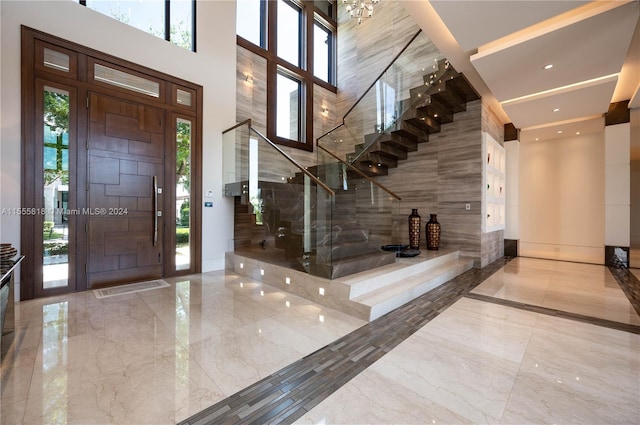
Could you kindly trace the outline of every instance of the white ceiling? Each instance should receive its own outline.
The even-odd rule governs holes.
[[[602,117],[611,102],[632,99],[631,107],[640,107],[640,0],[582,1],[478,0],[474,1],[414,0],[401,0],[404,6],[457,70],[464,73],[474,86],[505,122],[511,122],[521,130],[521,139],[560,137],[558,131],[565,135],[574,134],[584,127],[582,134],[602,128]],[[544,70],[546,64],[552,64],[553,68]]]

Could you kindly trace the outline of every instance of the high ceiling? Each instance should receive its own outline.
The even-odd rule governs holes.
[[[597,1],[479,0],[403,0],[403,5],[459,72],[464,72],[467,77],[505,123],[510,121],[521,130],[520,140],[548,139],[603,130],[604,124],[603,116],[612,102],[631,100],[630,107],[640,109],[640,0]]]

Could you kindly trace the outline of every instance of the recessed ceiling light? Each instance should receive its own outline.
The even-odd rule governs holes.
[[[577,130],[576,135],[580,135],[580,132],[578,131]]]
[[[557,112],[561,109],[558,108],[556,108],[552,110],[554,111],[552,112]]]
[[[557,134],[561,134],[564,132],[562,130],[558,130],[557,133]]]
[[[554,65],[552,64],[548,64],[544,66],[545,71],[546,70],[550,70],[549,69],[553,68]]]
[[[539,138],[535,138],[535,141],[539,141]]]

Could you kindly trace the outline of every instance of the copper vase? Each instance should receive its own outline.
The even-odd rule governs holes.
[[[418,209],[412,209],[412,213],[408,216],[409,234],[409,245],[410,249],[419,249],[420,240],[421,224],[421,217],[418,213]]]
[[[427,242],[427,250],[438,250],[440,242],[441,226],[437,220],[437,214],[430,214],[430,221],[426,224]]]

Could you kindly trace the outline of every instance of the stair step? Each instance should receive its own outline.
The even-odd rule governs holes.
[[[401,146],[392,145],[384,142],[384,134],[382,134],[381,137],[378,137],[375,142],[370,144],[367,149],[369,153],[374,153],[383,155],[387,155],[394,158],[403,160],[407,159],[408,155],[407,153],[408,149],[404,146],[400,145]],[[364,149],[365,145],[361,144],[362,145],[355,145],[357,154]]]
[[[382,138],[381,136],[381,144],[387,144],[396,148],[403,149],[408,152],[417,151],[417,147],[418,143],[415,139],[411,139],[403,136],[399,134],[388,133],[384,133]]]
[[[408,258],[401,258],[393,265],[373,271],[360,273],[349,277],[342,280],[342,282],[350,287],[350,297],[355,298],[371,292],[401,280],[410,278],[416,275],[422,275],[429,272],[430,269],[455,260],[459,259],[459,251],[438,250],[440,251],[423,251],[418,257]],[[371,278],[375,275],[375,279]]]
[[[356,162],[356,163],[352,164],[353,166],[369,177],[384,176],[388,175],[388,168],[383,165],[378,167],[377,164],[368,163],[370,164],[364,164]]]
[[[452,86],[456,88],[458,92],[462,94],[464,99],[466,103],[481,99],[480,96],[466,78],[463,74],[459,73],[455,78],[448,81],[447,84]]]
[[[453,261],[440,265],[430,270],[423,275],[417,275],[389,285],[361,296],[352,300],[370,307],[370,320],[374,320],[437,287],[473,267],[473,260],[469,259],[458,259]]]
[[[462,112],[466,107],[466,96],[461,92],[459,90],[452,80],[448,80],[438,84],[431,89],[434,90],[431,95],[431,99],[437,99],[440,103],[448,105],[451,108],[452,112]]]
[[[403,118],[404,122],[421,130],[430,134],[440,132],[440,123],[435,120],[431,117],[425,117],[413,116],[415,117]]]
[[[387,155],[381,154],[371,153],[367,153],[360,156],[355,162],[369,168],[369,166],[384,167],[387,169],[397,167],[398,160],[397,158],[393,158]]]
[[[407,122],[406,120],[400,119],[396,124],[395,128],[392,129],[392,133],[399,134],[403,136],[414,137],[417,142],[420,143],[428,142],[429,138],[429,131],[424,129],[421,127],[417,127]]]

